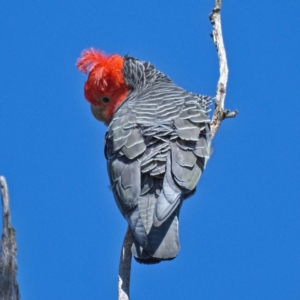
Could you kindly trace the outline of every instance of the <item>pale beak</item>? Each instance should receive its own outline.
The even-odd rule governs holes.
[[[103,115],[104,108],[102,108],[98,106],[91,105],[91,110],[94,117],[98,120],[102,122],[105,122],[106,121]]]

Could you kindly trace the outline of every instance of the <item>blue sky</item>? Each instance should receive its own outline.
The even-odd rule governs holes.
[[[213,0],[168,1],[101,1],[97,0],[51,1],[15,1],[2,2],[0,16],[0,95],[0,174],[6,176],[10,189],[13,226],[17,229],[19,277],[22,300],[46,300],[117,299],[117,277],[120,249],[127,225],[116,207],[110,190],[103,151],[105,126],[94,119],[83,96],[84,76],[76,71],[75,62],[83,49],[93,46],[110,53],[127,54],[150,62],[187,90],[214,96],[218,74],[218,62],[215,49],[210,37],[211,27],[208,16],[213,6]],[[131,287],[132,299],[203,299],[300,299],[300,259],[299,132],[299,87],[300,20],[298,16],[300,1],[250,1],[224,0],[222,16],[223,28],[230,71],[226,101],[226,107],[239,110],[238,118],[224,121],[214,141],[214,153],[193,197],[185,202],[182,208],[180,222],[181,252],[175,260],[152,266],[140,265],[133,261]]]

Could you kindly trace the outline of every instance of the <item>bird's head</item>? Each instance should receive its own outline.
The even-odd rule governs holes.
[[[91,48],[91,49],[82,51],[81,57],[77,61],[76,65],[79,71],[83,73],[88,74],[88,78],[84,86],[84,94],[87,101],[91,103],[92,112],[97,119],[108,125],[117,108],[124,100],[129,92],[130,88],[125,82],[123,75],[123,70],[124,58],[116,54],[110,55],[106,55],[102,52]]]

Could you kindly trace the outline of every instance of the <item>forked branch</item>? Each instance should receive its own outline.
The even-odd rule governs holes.
[[[228,110],[224,109],[225,98],[228,78],[228,70],[226,54],[223,38],[222,32],[221,21],[221,12],[222,0],[216,0],[212,12],[209,17],[213,27],[213,31],[211,35],[215,44],[218,56],[219,62],[220,75],[217,86],[214,111],[211,123],[212,137],[213,138],[218,130],[222,121],[226,118],[231,118],[236,116],[238,112],[237,110],[231,112]]]

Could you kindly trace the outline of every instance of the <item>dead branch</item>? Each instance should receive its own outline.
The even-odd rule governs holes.
[[[226,118],[231,118],[237,115],[238,111],[231,112],[228,110],[224,109],[225,98],[228,78],[228,70],[226,54],[223,38],[222,32],[221,21],[221,10],[222,0],[216,0],[212,12],[209,17],[213,28],[212,36],[217,51],[219,62],[220,75],[217,86],[214,111],[211,123],[212,137],[213,138],[218,130],[222,121]]]
[[[17,275],[17,263],[16,258],[17,252],[16,237],[14,228],[11,225],[10,215],[9,196],[8,189],[5,177],[0,176],[0,185],[2,197],[3,217],[3,226],[1,246],[0,271],[0,300],[19,300],[20,298],[19,289],[16,277]]]
[[[125,235],[121,252],[119,269],[118,284],[118,299],[121,300],[129,300],[130,277],[131,267],[132,254],[131,253],[131,247],[133,243],[133,235],[129,226],[128,225],[127,231]]]

